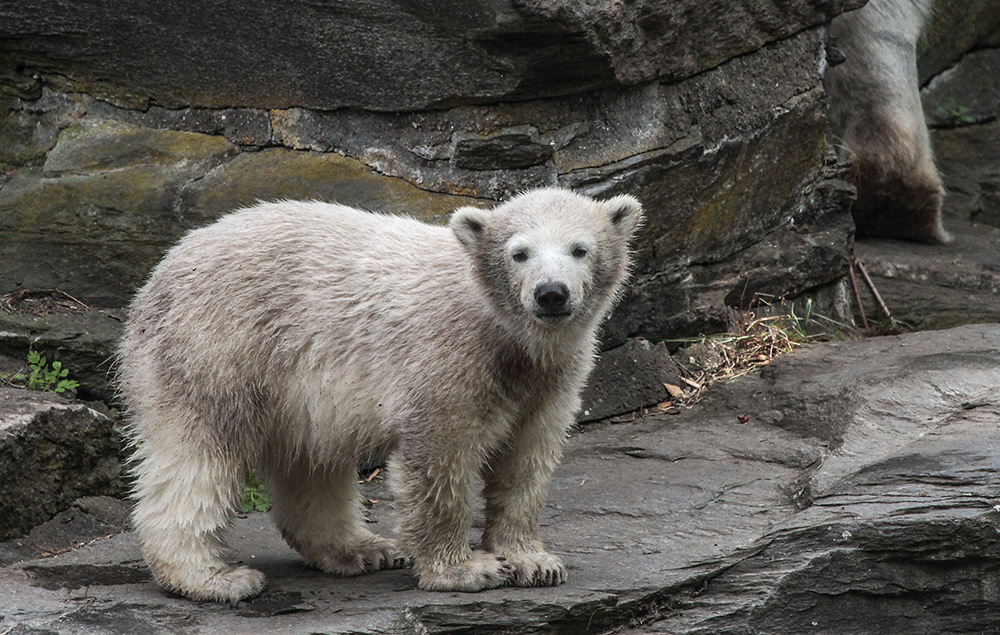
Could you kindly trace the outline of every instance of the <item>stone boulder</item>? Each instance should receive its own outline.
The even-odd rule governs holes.
[[[18,536],[63,510],[80,496],[102,494],[119,495],[122,490],[122,441],[111,419],[104,414],[83,404],[71,402],[54,394],[0,387],[0,537],[7,538]]]
[[[943,331],[811,345],[783,357],[755,373],[714,387],[697,407],[674,414],[650,416],[628,425],[588,424],[572,437],[542,516],[543,538],[569,565],[569,582],[557,588],[506,588],[474,594],[421,592],[409,571],[390,571],[342,580],[306,568],[261,513],[239,518],[231,534],[237,559],[265,570],[271,584],[258,599],[234,607],[187,601],[159,590],[140,561],[135,537],[126,531],[53,556],[21,551],[0,569],[1,624],[18,632],[76,633],[80,631],[214,634],[266,630],[276,633],[365,633],[576,632],[685,635],[765,633],[893,634],[985,633],[1000,630],[1000,543],[997,538],[1000,448],[1000,325],[984,325]],[[389,535],[396,520],[391,495],[377,474],[360,485],[369,502],[370,527]],[[473,542],[482,528],[481,515],[474,520]],[[16,549],[0,544],[0,555]]]
[[[589,378],[583,393],[583,401],[577,420],[584,422],[601,420],[616,415],[630,413],[644,407],[656,405],[671,399],[667,384],[676,386],[681,383],[679,370],[664,342],[655,344],[640,338],[634,338],[622,345],[602,352]]]

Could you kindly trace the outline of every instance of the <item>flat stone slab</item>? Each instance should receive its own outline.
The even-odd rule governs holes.
[[[573,436],[543,515],[543,537],[569,566],[569,583],[557,588],[496,590],[475,594],[419,592],[411,571],[391,571],[341,580],[309,569],[282,541],[265,516],[255,512],[237,520],[232,531],[233,557],[264,570],[270,585],[258,599],[234,606],[192,602],[160,591],[144,567],[133,535],[126,531],[82,539],[82,546],[40,552],[30,541],[45,541],[45,525],[18,542],[0,546],[0,633],[472,633],[597,632],[660,633],[984,633],[1000,629],[1000,325],[979,325],[950,330],[807,346],[753,374],[712,388],[700,404],[679,414],[650,416],[628,425],[590,424]],[[390,535],[394,519],[391,496],[377,478],[363,485],[375,529]]]
[[[991,323],[1000,321],[1000,227],[953,218],[946,218],[946,227],[955,239],[946,245],[928,245],[901,241],[868,239],[856,241],[855,252],[861,260],[893,317],[917,329],[943,329],[973,323]],[[871,322],[885,319],[865,282],[858,276],[867,317]]]

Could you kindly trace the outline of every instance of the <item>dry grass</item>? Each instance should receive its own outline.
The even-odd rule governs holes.
[[[793,307],[779,306],[747,311],[735,311],[730,315],[730,332],[681,340],[686,345],[674,355],[684,373],[683,397],[679,396],[673,400],[678,405],[691,405],[699,400],[708,386],[716,382],[735,378],[753,372],[810,341],[854,338],[858,332],[852,327],[811,312],[811,303],[807,303],[805,314],[799,317]]]
[[[664,384],[671,398],[667,401],[626,414],[609,418],[610,423],[627,423],[648,415],[674,414],[699,402],[711,385],[717,382],[731,379],[753,372],[810,341],[857,338],[859,332],[853,327],[811,312],[811,302],[806,302],[804,315],[797,315],[794,306],[781,304],[748,311],[732,311],[729,332],[672,341],[684,345],[673,354],[681,372],[680,385]],[[743,414],[739,416],[740,423],[745,422]]]

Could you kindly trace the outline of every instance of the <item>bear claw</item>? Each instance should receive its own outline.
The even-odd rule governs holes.
[[[512,584],[524,587],[556,586],[565,582],[567,578],[566,570],[560,558],[546,552],[537,552],[512,555],[507,556],[513,567]]]

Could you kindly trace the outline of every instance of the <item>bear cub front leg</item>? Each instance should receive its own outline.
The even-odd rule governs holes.
[[[566,569],[562,561],[559,557],[544,551],[538,551],[529,553],[520,553],[508,555],[505,559],[511,566],[513,570],[511,581],[514,586],[529,587],[555,586],[565,583],[567,579]]]
[[[557,407],[541,414],[537,420],[525,426],[492,456],[483,472],[486,507],[486,525],[483,536],[483,548],[504,558],[512,568],[512,584],[525,587],[554,586],[564,583],[567,579],[566,569],[560,558],[545,551],[539,532],[539,520],[553,471],[561,455],[566,436],[565,431],[572,422]]]
[[[405,554],[413,557],[413,568],[419,579],[419,586],[422,590],[473,592],[509,585],[513,575],[513,568],[504,558],[481,550],[472,551],[468,542],[471,520],[468,493],[478,451],[447,453],[456,460],[426,465],[422,460],[402,457],[422,456],[424,451],[399,452],[392,460],[389,470],[397,496],[397,508],[401,516],[399,546]]]

